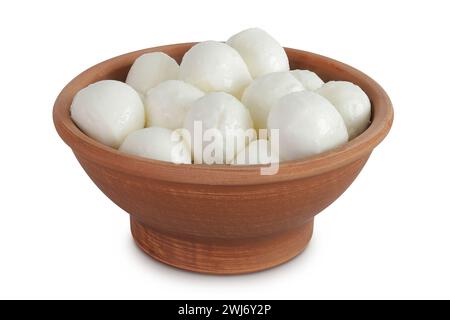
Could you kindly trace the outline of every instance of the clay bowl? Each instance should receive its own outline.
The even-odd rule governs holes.
[[[312,236],[314,217],[339,197],[350,185],[364,166],[372,151],[388,133],[393,121],[393,109],[389,98],[383,89],[373,80],[363,73],[349,66],[326,57],[304,51],[286,48],[292,69],[311,69],[325,80],[347,80],[357,84],[369,95],[372,105],[372,123],[364,133],[338,149],[304,160],[280,163],[278,175],[260,175],[260,166],[190,165],[179,165],[127,155],[97,142],[85,135],[71,120],[69,110],[75,93],[93,82],[106,79],[124,80],[133,61],[143,53],[155,51],[165,52],[180,62],[184,54],[194,43],[185,43],[152,48],[126,54],[101,63],[85,71],[75,78],[62,90],[55,103],[53,113],[54,123],[61,138],[70,146],[81,165],[97,186],[116,204],[130,214],[132,234],[138,246],[149,255],[160,261],[179,268],[199,272],[219,274],[237,274],[257,271],[273,267],[291,259],[304,250]]]

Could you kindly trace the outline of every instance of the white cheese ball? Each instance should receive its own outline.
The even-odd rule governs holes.
[[[231,37],[226,43],[238,51],[246,63],[253,78],[255,78],[269,73],[289,70],[289,63],[287,55],[285,51],[277,41],[265,31],[258,28],[252,28],[243,31]]]
[[[144,127],[145,123],[145,113],[142,101],[138,93],[131,87],[125,83],[113,80],[104,80],[92,84],[78,92],[74,98],[71,107],[71,116],[73,120],[82,131],[92,138],[108,146],[117,148],[129,133]]]
[[[182,80],[192,84],[205,92],[217,91],[221,91],[229,93],[239,98],[245,88],[251,81],[251,76],[245,63],[237,51],[226,44],[214,41],[207,41],[196,44],[189,50],[185,54],[180,65],[180,71],[179,78]]]
[[[350,139],[354,138],[363,132],[368,126],[370,122],[371,112],[371,104],[369,98],[360,87],[350,82],[342,81],[330,81],[325,84],[319,89],[316,92],[329,100],[337,109],[343,118],[346,124]]]
[[[291,73],[296,79],[302,83],[306,90],[314,91],[318,89],[323,86],[324,82],[317,74],[309,70],[305,70],[295,69],[297,70],[292,70]]]
[[[244,149],[239,152],[231,164],[244,165],[255,165],[262,164],[279,163],[279,155],[275,150],[271,150],[271,145],[269,141],[264,139],[258,139],[260,140],[255,140],[249,143]]]
[[[286,72],[277,72],[268,74],[254,80],[246,89],[243,94],[242,99],[243,104],[248,108],[254,122],[255,128],[259,129],[263,129],[267,128],[267,117],[272,107],[278,99],[290,93],[304,90],[303,85],[288,71]]]
[[[178,164],[191,164],[191,153],[189,148],[189,144],[185,142],[179,133],[166,128],[156,127],[151,127],[138,130],[128,135],[120,147],[119,150],[125,153],[162,161],[172,162]]]
[[[270,130],[275,129],[279,129],[279,138],[280,160],[291,160],[300,159],[327,151],[348,142],[348,136],[345,124],[341,116],[329,101],[316,93],[309,91],[291,93],[280,99],[272,109],[268,118],[268,125]]]
[[[223,92],[215,92],[207,94],[193,103],[185,118],[184,127],[189,131],[191,138],[191,148],[194,155],[194,159],[195,163],[204,163],[205,158],[202,160],[203,151],[211,141],[206,141],[202,138],[207,132],[212,133],[210,129],[214,129],[221,134],[223,141],[223,147],[221,150],[222,158],[218,154],[213,163],[230,163],[234,158],[236,154],[244,148],[248,140],[254,140],[254,135],[246,141],[246,130],[252,128],[252,120],[246,107],[241,102],[231,95]],[[200,122],[202,127],[200,138],[202,141],[197,141],[194,131],[195,122]],[[200,154],[196,152],[196,148],[195,144],[199,146]]]
[[[126,81],[131,86],[140,93],[145,95],[147,91],[165,80],[176,79],[178,78],[179,66],[175,60],[166,54],[161,52],[153,52],[144,54],[137,58],[129,71]]]
[[[147,117],[147,127],[153,126],[174,129],[181,128],[186,114],[193,102],[204,95],[204,92],[189,84],[179,80],[170,80],[163,82],[148,91],[145,98],[145,106]]]

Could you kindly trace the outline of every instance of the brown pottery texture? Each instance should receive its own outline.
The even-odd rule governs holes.
[[[70,107],[73,97],[79,90],[96,81],[107,79],[124,80],[133,61],[143,53],[155,51],[165,52],[180,62],[183,55],[194,43],[185,43],[152,48],[126,54],[101,63],[85,71],[71,81],[62,91],[55,102],[53,116],[57,131],[66,144],[70,146],[81,165],[96,185],[116,204],[130,214],[132,235],[139,247],[152,257],[173,266],[192,271],[219,274],[234,274],[258,271],[278,265],[294,257],[304,250],[312,236],[314,217],[339,197],[350,185],[364,166],[372,151],[387,135],[393,120],[393,109],[389,98],[383,89],[371,78],[350,66],[323,56],[300,50],[285,48],[289,57],[291,69],[310,69],[325,80],[347,80],[359,85],[368,95],[372,104],[372,123],[366,131],[348,143],[332,151],[303,160],[280,163],[278,175],[260,175],[260,166],[192,165],[179,165],[128,155],[94,141],[77,128],[70,116]]]

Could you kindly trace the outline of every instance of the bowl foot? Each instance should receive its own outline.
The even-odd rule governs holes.
[[[135,219],[131,217],[131,229],[134,240],[143,251],[155,259],[172,266],[186,270],[203,273],[218,274],[239,274],[260,271],[279,265],[293,258],[303,251],[311,239],[313,230],[313,219],[299,228],[283,233],[255,239],[238,239],[234,240],[224,239],[214,239],[182,238],[158,232],[146,226]]]

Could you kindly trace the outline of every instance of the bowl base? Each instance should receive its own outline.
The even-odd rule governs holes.
[[[313,231],[313,219],[296,229],[262,238],[250,240],[246,239],[231,240],[227,239],[214,239],[182,238],[167,234],[158,232],[148,227],[131,217],[131,232],[136,243],[146,254],[166,264],[182,269],[201,273],[220,274],[239,274],[260,271],[279,265],[291,259],[301,253],[310,241]]]

